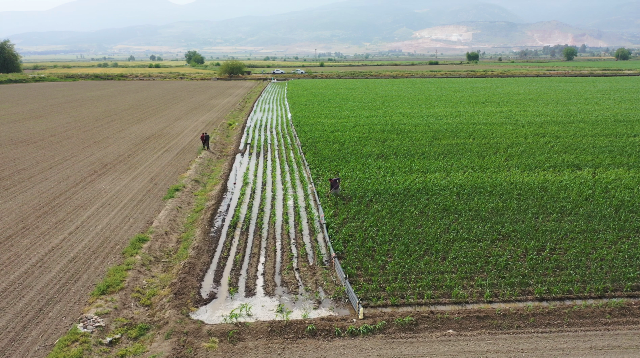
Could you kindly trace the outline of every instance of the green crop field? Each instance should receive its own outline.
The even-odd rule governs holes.
[[[538,67],[550,69],[561,68],[567,68],[575,70],[592,69],[596,69],[600,70],[604,69],[619,70],[636,70],[640,69],[640,60],[636,59],[627,61],[617,61],[610,59],[606,60],[582,60],[566,61],[544,62],[517,62],[512,63],[508,62],[500,62],[494,63],[504,67],[515,66]]]
[[[295,125],[324,206],[330,236],[358,296],[369,304],[405,303],[415,301],[478,301],[606,295],[640,291],[640,83],[638,78],[525,78],[516,79],[434,79],[290,81],[288,95]],[[328,177],[342,177],[342,194],[327,197]]]

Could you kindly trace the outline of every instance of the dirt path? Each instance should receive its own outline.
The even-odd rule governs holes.
[[[160,199],[197,154],[199,134],[204,131],[212,132],[255,84],[251,82],[81,82],[77,83],[50,83],[0,86],[0,194],[0,268],[0,357],[44,356],[53,342],[75,321],[95,284],[103,277],[106,268],[120,260],[120,252],[131,236],[146,229],[164,205]]]
[[[437,336],[430,334],[422,334],[404,338],[387,338],[380,336],[359,339],[337,340],[326,342],[315,340],[240,343],[224,354],[215,356],[232,356],[240,351],[246,357],[284,356],[291,357],[472,357],[634,357],[640,356],[639,330],[623,330],[619,331],[564,332],[524,334],[479,335],[471,336],[448,334]]]

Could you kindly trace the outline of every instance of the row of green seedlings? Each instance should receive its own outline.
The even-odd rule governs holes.
[[[278,144],[280,156],[280,160],[279,162],[281,171],[283,178],[285,175],[285,162],[287,162],[287,158],[284,138],[282,133],[283,123],[282,112],[279,113],[277,109],[278,105],[278,102],[276,102],[273,109],[277,120],[276,130],[276,134],[278,138]],[[282,232],[288,236],[290,231],[289,216],[287,207],[289,187],[290,183],[281,178],[281,181],[283,185],[284,205],[283,210],[283,221],[282,219],[283,228]],[[295,255],[293,251],[295,244],[295,238],[288,238],[292,241],[293,245],[288,254],[289,257],[288,264],[282,273],[289,275],[295,268],[293,267],[294,263],[294,257]]]
[[[234,239],[234,231],[237,226],[240,219],[240,205],[238,205],[235,210],[233,217],[228,228],[227,239],[224,245],[224,251],[220,258],[219,265],[223,266],[225,262],[226,263],[231,251],[231,246]],[[242,185],[238,201],[238,203],[242,203],[244,199],[245,195],[247,195],[246,190],[249,182],[248,171],[247,169],[243,176]],[[239,288],[231,286],[231,275],[228,279],[229,281],[229,286],[228,293],[232,300],[237,293]]]
[[[270,145],[267,139],[270,135],[269,128],[269,121],[265,120],[265,127],[263,130],[264,135],[262,137],[261,143],[265,148],[261,156],[265,156],[263,162],[264,164],[262,181],[264,186],[263,191],[264,201],[262,198],[260,201],[255,229],[256,233],[260,233],[260,235],[256,235],[256,239],[254,245],[258,246],[257,254],[258,256],[258,266],[260,261],[262,239],[263,239],[261,234],[265,219],[266,214],[267,218],[271,216],[271,212],[265,214],[265,207],[267,200],[266,183],[268,179],[264,174],[272,169],[266,157],[268,154]],[[249,273],[247,273],[247,279],[253,276]],[[273,203],[273,194],[272,196],[272,205]],[[257,288],[253,292],[257,292]],[[266,257],[265,258],[265,266],[266,264]],[[264,254],[266,255],[266,249]]]
[[[310,200],[310,185],[306,173],[306,167],[303,162],[301,148],[295,142],[295,137],[294,139],[294,154],[297,165],[302,174],[300,176],[303,187],[306,191],[304,197],[306,204],[306,210],[307,218],[309,218],[312,224],[320,219],[312,209],[312,205],[316,203]],[[323,262],[323,256],[319,244],[315,245],[313,239],[317,238],[319,233],[315,224],[310,225],[310,235],[312,235],[312,243],[315,247],[315,258],[316,262]],[[293,127],[293,122],[289,124]]]
[[[260,251],[261,236],[255,234],[261,232],[264,220],[264,210],[267,195],[265,190],[266,180],[264,173],[267,172],[268,161],[264,158],[266,153],[268,153],[268,148],[269,144],[267,138],[269,135],[269,117],[262,114],[260,125],[258,129],[260,140],[258,144],[258,167],[261,158],[263,162],[263,168],[262,175],[258,179],[256,175],[256,181],[259,180],[262,187],[261,195],[258,199],[258,213],[254,229],[254,232],[248,232],[248,237],[254,236],[253,246],[258,245],[258,249],[257,252],[253,253],[253,248],[248,248],[253,255],[257,255],[259,261],[261,252]],[[253,272],[247,272],[246,275],[245,285],[249,278],[253,278]],[[248,270],[250,269],[251,265],[250,263]],[[253,204],[249,207],[253,208]]]
[[[244,230],[248,221],[246,220],[242,223],[238,223],[240,220],[242,204],[246,195],[252,195],[252,193],[247,193],[247,190],[250,184],[255,185],[256,175],[249,179],[249,174],[251,162],[251,156],[257,149],[256,140],[252,138],[257,136],[257,132],[254,125],[249,131],[249,138],[247,138],[247,142],[253,139],[253,146],[248,146],[246,154],[248,160],[247,167],[244,172],[241,190],[238,200],[238,204],[235,209],[232,219],[228,228],[227,237],[228,238],[224,246],[224,253],[221,258],[221,262],[226,262],[230,254],[231,246],[233,242],[236,228],[240,224]],[[229,287],[228,292],[230,297],[233,299],[238,292],[238,287],[233,285],[232,276],[228,278]],[[242,248],[240,247],[237,254],[234,258],[234,266],[238,266],[237,265],[242,256]]]
[[[298,170],[295,175],[300,179],[303,191],[303,200],[305,204],[304,210],[306,214],[308,222],[311,248],[314,254],[314,258],[316,262],[322,262],[322,254],[319,246],[314,241],[318,234],[316,227],[313,223],[317,218],[312,209],[313,202],[309,202],[309,183],[305,174],[305,167],[302,161],[300,150],[296,143],[293,135],[292,124],[288,117],[288,110],[283,96],[280,98],[281,106],[284,118],[284,130],[286,137],[287,149],[291,149],[286,152],[288,162],[292,164],[290,166],[292,169],[294,160]],[[296,221],[298,225],[298,233],[302,236],[300,231],[302,226],[300,215]],[[306,246],[302,244],[301,251],[301,256],[306,257],[307,253]],[[298,193],[294,189],[294,202],[298,204]],[[293,151],[293,158],[290,156]],[[303,208],[298,209],[303,211]]]
[[[277,96],[274,96],[271,102],[270,114],[273,119],[272,130],[271,134],[272,136],[272,166],[273,164],[272,177],[273,182],[272,191],[272,196],[274,200],[274,212],[276,209],[277,204],[276,204],[278,181],[282,184],[283,190],[284,200],[286,200],[286,181],[281,178],[284,176],[284,169],[280,153],[279,140],[279,128],[278,130],[279,120],[275,106]],[[282,227],[286,228],[281,232],[284,233],[288,227],[288,214],[286,208],[283,207]],[[273,254],[277,261],[278,260],[277,253],[277,246],[273,245]],[[281,177],[277,179],[276,172],[276,166],[279,166]],[[275,213],[272,217],[271,221],[274,228],[276,224],[276,217]],[[281,251],[281,255],[284,255],[284,247],[282,241],[280,241]],[[288,275],[288,266],[284,273]],[[281,268],[279,268],[280,275],[283,273]],[[282,240],[282,236],[281,238],[276,238],[276,240]],[[276,161],[276,157],[278,157],[279,161]],[[282,257],[280,257],[280,262],[282,262]],[[290,259],[293,254],[290,253]],[[276,266],[276,272],[278,269]]]
[[[337,337],[350,337],[365,336],[383,331],[387,326],[386,321],[381,321],[374,325],[364,324],[358,327],[351,325],[346,329],[342,329],[338,327],[334,327],[334,335]],[[402,318],[397,318],[394,322],[395,325],[401,328],[405,328],[416,323],[415,319],[410,316]],[[309,335],[317,335],[317,328],[312,323],[306,327],[305,332]]]
[[[271,168],[272,182],[275,183],[276,177],[273,168],[275,161],[275,145],[273,139],[271,144],[263,142],[272,135],[270,122],[277,122],[273,119],[275,115],[273,106],[276,95],[275,94],[275,90],[270,90],[263,103],[262,109],[263,115],[271,119],[269,120],[263,119],[259,127],[258,133],[261,133],[260,138],[260,145],[264,144],[272,148],[271,158],[272,160]],[[264,206],[266,205],[266,201],[261,196],[260,200],[260,204],[258,216],[256,224],[256,228],[262,228],[264,221]],[[272,204],[275,199],[275,184],[272,187]],[[275,223],[275,215],[269,215],[271,223]],[[266,153],[268,153],[268,147],[264,152],[261,149],[259,155],[262,156]],[[249,224],[246,222],[243,229],[247,228]],[[274,244],[273,248],[275,257],[276,246]],[[264,159],[265,165],[268,165],[268,161]],[[270,104],[270,109],[265,108]],[[266,192],[263,194],[266,199]],[[264,168],[265,171],[270,168]],[[249,233],[247,234],[251,235],[254,233]],[[259,178],[264,181],[264,178]]]
[[[298,169],[297,175],[301,182],[303,193],[303,200],[306,204],[304,209],[310,225],[309,224],[311,239],[311,245],[316,247],[315,252],[315,258],[316,262],[322,262],[320,250],[319,246],[315,244],[313,239],[317,236],[318,233],[313,222],[318,219],[311,209],[312,202],[309,201],[309,183],[306,176],[305,167],[302,161],[300,150],[295,140],[293,133],[292,123],[288,118],[288,110],[284,102],[283,105],[286,124],[285,128],[288,147],[292,149],[294,157],[289,160],[294,161]],[[296,201],[298,200],[296,191]],[[289,152],[289,158],[291,152]]]
[[[253,316],[252,310],[252,306],[247,303],[243,303],[238,307],[234,309],[227,315],[223,315],[223,323],[237,323],[240,319]]]
[[[430,302],[445,299],[449,299],[456,302],[475,301],[479,301],[492,302],[496,300],[509,300],[521,297],[521,293],[516,289],[512,289],[505,286],[501,289],[487,290],[470,289],[466,290],[459,288],[455,288],[450,291],[435,291],[427,289],[417,289],[406,283],[406,289],[399,289],[388,286],[383,294],[374,287],[368,290],[368,285],[363,285],[362,299],[374,305],[384,305],[388,303],[392,305],[409,304],[425,302]],[[534,296],[541,299],[548,298],[555,296],[572,295],[587,295],[591,294],[602,295],[612,292],[617,292],[612,286],[593,286],[586,289],[579,287],[572,288],[568,287],[561,288],[557,287],[538,287],[534,289]],[[631,293],[631,289],[623,291]]]
[[[255,166],[252,178],[250,178],[251,182],[251,192],[249,193],[250,197],[247,207],[247,212],[245,215],[245,219],[241,226],[241,231],[247,232],[247,238],[250,235],[254,234],[248,231],[251,220],[251,216],[250,214],[255,200],[261,200],[261,198],[256,198],[255,191],[259,180],[263,180],[263,178],[258,178],[258,168],[259,157],[263,155],[261,144],[265,137],[261,135],[264,124],[264,117],[261,117],[254,122],[250,138],[252,141],[252,146],[249,154],[253,156],[255,155]],[[246,250],[247,240],[242,240],[243,234],[240,237],[241,242],[238,243],[238,250],[233,263],[234,267],[241,267],[240,263],[244,257]],[[238,282],[230,276],[229,279],[229,295],[233,298],[239,292]],[[243,190],[246,190],[248,182],[243,184]],[[241,208],[239,206],[236,211],[239,212]],[[250,158],[248,162],[252,162]]]
[[[294,170],[290,156],[291,143],[288,130],[287,120],[287,116],[284,105],[284,91],[280,89],[282,95],[278,96],[278,104],[281,121],[280,132],[281,138],[283,138],[283,155],[289,167],[291,182],[291,191],[293,195],[294,210],[294,214],[296,213],[296,207],[298,207],[298,195],[295,186],[295,178],[297,174]],[[302,224],[300,215],[294,215],[294,220],[295,224],[294,230],[297,237],[302,237]],[[298,264],[307,267],[305,262],[307,255],[306,247],[303,242],[300,242],[300,255],[299,259],[302,260],[302,264],[299,260]],[[290,238],[293,240],[296,238]]]
[[[277,123],[277,119],[274,117],[272,117],[272,121],[269,130],[269,134],[271,137],[271,160],[272,166],[271,170],[272,182],[272,210],[274,211],[273,215],[270,215],[270,227],[274,227],[274,245],[272,245],[272,252],[274,259],[276,262],[276,270],[273,271],[275,275],[279,274],[280,267],[279,269],[277,266],[278,259],[277,254],[277,249],[278,245],[277,241],[279,238],[275,237],[276,213],[275,213],[277,205],[277,186],[278,188],[276,173],[276,169],[277,161],[276,163],[277,149],[277,136],[273,137],[273,129],[276,128]],[[281,247],[281,241],[280,244]]]

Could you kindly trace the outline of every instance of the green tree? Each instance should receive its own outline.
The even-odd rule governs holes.
[[[128,61],[135,61],[135,57],[133,55],[130,55],[129,59],[128,57]]]
[[[586,44],[582,44],[579,49],[578,52],[581,53],[586,53]]]
[[[218,70],[218,74],[221,76],[228,76],[241,75],[245,73],[246,66],[243,62],[235,60],[230,60],[223,63]]]
[[[616,60],[618,60],[625,61],[630,59],[631,55],[630,51],[625,48],[620,48],[616,50],[615,55]]]
[[[21,60],[21,56],[15,49],[14,45],[8,39],[0,42],[0,73],[18,73],[22,72]]]
[[[162,57],[158,56],[156,56],[156,61],[163,61]]]
[[[195,50],[194,50],[186,52],[185,55],[185,59],[187,63],[193,66],[194,65],[200,65],[204,64],[205,60],[205,58]]]
[[[151,62],[152,61],[156,61],[156,56],[152,54],[150,57]]]
[[[467,52],[466,55],[467,61],[471,62],[472,61],[479,61],[479,58],[480,56],[478,52]]]
[[[563,57],[568,61],[572,61],[578,54],[577,48],[569,46],[564,48],[562,54],[563,52]]]

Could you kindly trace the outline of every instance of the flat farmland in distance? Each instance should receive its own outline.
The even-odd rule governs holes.
[[[96,82],[50,83],[0,86],[0,234],[0,357],[46,356],[52,345],[75,321],[93,288],[103,277],[108,266],[120,263],[122,249],[134,234],[145,231],[164,206],[162,199],[169,186],[177,183],[180,174],[185,173],[198,153],[200,132],[212,132],[220,125],[226,125],[224,118],[254,86],[255,82]]]
[[[637,202],[640,195],[640,89],[637,78],[530,78],[526,79],[382,80],[350,80],[294,81],[289,84],[288,97],[296,129],[315,182],[326,194],[328,178],[338,175],[342,178],[342,193],[337,196],[321,196],[332,241],[355,290],[368,305],[382,305],[421,302],[482,301],[607,296],[640,291],[640,207]]]
[[[50,68],[46,70],[38,71],[33,72],[36,74],[45,74],[68,73],[74,74],[84,73],[95,74],[99,73],[116,74],[141,74],[164,73],[210,73],[214,76],[217,76],[216,72],[210,70],[182,66],[182,67],[145,68],[133,67],[116,67],[114,68],[110,67],[106,68],[92,67],[54,68]]]

